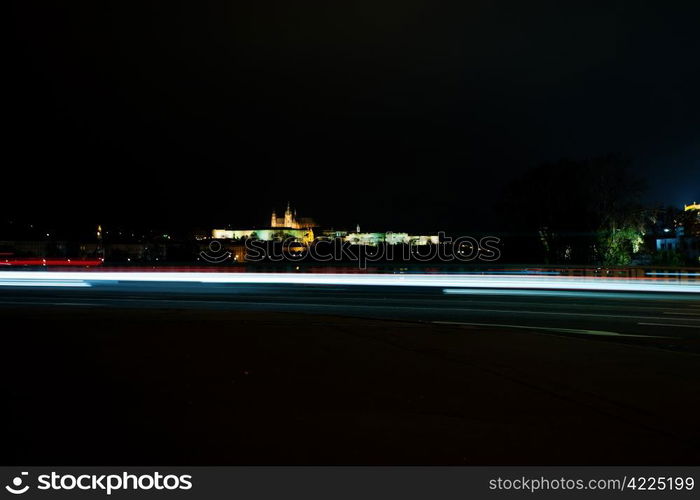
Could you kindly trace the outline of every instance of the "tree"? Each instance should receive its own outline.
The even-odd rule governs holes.
[[[632,259],[632,255],[639,252],[643,239],[646,223],[644,210],[639,200],[645,189],[645,183],[634,174],[630,162],[616,155],[609,155],[584,162],[584,166],[590,177],[589,185],[592,190],[589,196],[593,217],[599,221],[597,229],[597,240],[595,260],[605,266],[628,265]]]
[[[644,212],[639,201],[645,185],[635,174],[629,161],[616,154],[580,161],[564,160],[539,166],[528,171],[509,186],[506,207],[512,227],[527,231],[540,242],[541,256],[545,263],[560,264],[578,263],[612,265],[626,265],[631,261],[632,255],[639,250],[644,232]]]

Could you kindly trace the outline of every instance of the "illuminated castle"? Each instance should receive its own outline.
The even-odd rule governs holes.
[[[271,215],[270,226],[272,228],[281,228],[298,229],[315,227],[316,225],[315,221],[311,218],[297,218],[296,210],[292,211],[289,201],[283,217],[277,217],[275,209],[274,208]]]
[[[276,210],[272,210],[269,226],[252,229],[213,229],[211,237],[215,239],[254,239],[264,241],[281,240],[285,238],[292,238],[299,242],[309,244],[316,240],[314,229],[319,233],[319,238],[324,240],[339,239],[352,245],[359,245],[376,246],[382,244],[394,245],[399,244],[415,244],[420,245],[439,244],[440,240],[439,235],[410,235],[406,233],[383,232],[369,233],[361,233],[358,224],[356,232],[340,231],[333,229],[320,229],[314,219],[306,217],[297,217],[296,210],[292,210],[289,202],[282,218],[277,216]]]

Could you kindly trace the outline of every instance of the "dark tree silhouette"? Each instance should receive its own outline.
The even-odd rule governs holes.
[[[639,250],[644,228],[644,211],[639,200],[644,189],[644,183],[634,172],[629,161],[618,155],[609,155],[580,161],[564,160],[539,166],[528,171],[519,179],[509,185],[506,206],[511,227],[520,229],[539,239],[542,259],[547,263],[557,264],[580,263],[611,265],[624,265],[630,262],[632,254]]]

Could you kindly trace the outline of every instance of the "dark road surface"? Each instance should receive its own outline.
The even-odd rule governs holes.
[[[124,308],[203,309],[262,312],[267,311],[324,314],[396,320],[461,324],[468,326],[525,329],[555,334],[593,336],[614,340],[662,345],[672,349],[700,352],[700,296],[695,294],[639,292],[601,292],[595,291],[446,289],[424,287],[290,285],[180,283],[101,283],[89,288],[56,288],[0,287],[0,307],[33,306],[65,307],[70,306]]]
[[[1,452],[3,464],[638,464],[699,464],[700,460],[700,305],[694,294],[501,290],[445,292],[442,288],[212,284],[105,283],[89,288],[0,287],[1,376],[8,429]]]

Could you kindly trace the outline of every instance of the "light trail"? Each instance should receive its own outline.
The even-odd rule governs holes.
[[[679,327],[686,328],[700,329],[700,326],[692,325],[671,324],[661,323],[639,322],[638,325],[651,326],[657,326],[673,328]]]
[[[700,276],[700,273],[686,272],[646,272],[645,275],[648,276],[676,277],[696,277]]]
[[[443,274],[331,274],[253,273],[171,272],[103,272],[68,271],[48,272],[24,271],[2,271],[0,275],[0,282],[6,286],[86,286],[119,282],[238,284],[279,284],[315,285],[441,287],[449,294],[473,293],[473,289],[574,290],[646,292],[700,293],[700,282],[683,282],[670,279],[666,281],[657,279],[597,277],[591,278],[582,277],[525,275],[492,275],[488,276]]]
[[[0,277],[0,286],[17,287],[89,287],[92,285],[81,280],[71,281],[49,280],[39,280],[35,279],[31,280],[5,280]]]
[[[671,339],[676,337],[641,335],[608,331],[584,329],[577,329],[553,327],[527,325],[507,324],[485,323],[467,322],[445,321],[433,321],[434,324],[461,326],[478,326],[489,327],[508,328],[557,332],[562,333],[571,333],[598,336],[621,337],[637,337],[654,338]]]

